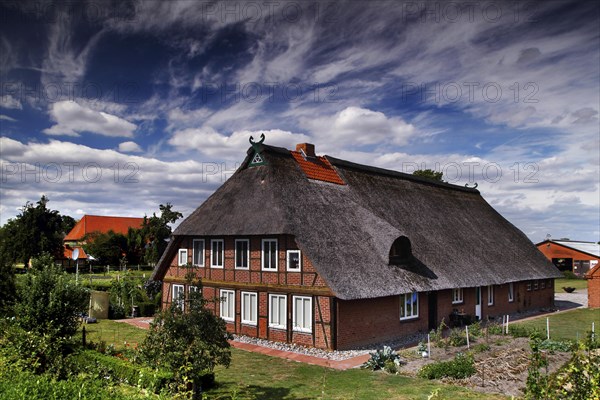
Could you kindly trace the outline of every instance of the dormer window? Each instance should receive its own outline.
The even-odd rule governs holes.
[[[399,236],[393,243],[390,249],[389,256],[389,265],[403,264],[411,260],[412,256],[411,244],[409,239],[405,236]]]

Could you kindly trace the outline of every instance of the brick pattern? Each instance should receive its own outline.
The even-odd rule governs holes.
[[[588,285],[588,308],[600,308],[600,265],[595,266],[586,276]]]

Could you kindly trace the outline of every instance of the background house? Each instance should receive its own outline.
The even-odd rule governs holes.
[[[63,238],[64,246],[63,259],[56,261],[66,267],[75,267],[75,262],[72,258],[73,251],[78,248],[79,254],[78,258],[80,266],[88,260],[88,256],[82,247],[85,243],[86,235],[97,232],[100,233],[106,233],[111,230],[116,233],[127,235],[129,228],[141,228],[145,218],[88,215],[84,215],[67,235]]]
[[[194,212],[179,225],[153,274],[154,279],[163,281],[163,305],[176,301],[182,308],[189,289],[184,278],[190,270],[203,281],[204,296],[222,298],[213,310],[224,319],[231,332],[269,339],[333,349],[345,349],[426,331],[435,327],[455,311],[482,319],[554,305],[553,279],[562,275],[518,229],[496,212],[476,190],[315,154],[314,145],[299,144],[295,151],[254,143],[240,168]]]
[[[600,261],[600,244],[592,242],[574,241],[567,239],[552,240],[548,239],[536,244],[539,250],[561,271],[570,271],[581,277],[582,277]]]

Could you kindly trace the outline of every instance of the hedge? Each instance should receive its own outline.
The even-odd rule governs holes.
[[[112,356],[107,355],[91,350],[87,350],[75,356],[77,359],[75,363],[80,371],[89,373],[103,379],[110,379],[116,382],[139,386],[157,393],[171,382],[173,378],[173,374],[167,371],[157,370],[134,364],[129,361]]]

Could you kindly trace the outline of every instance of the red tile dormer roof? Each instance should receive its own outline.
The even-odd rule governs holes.
[[[292,155],[306,176],[311,179],[342,185],[345,185],[345,183],[331,164],[325,157],[318,156],[312,157],[305,157],[300,151],[289,151]]]
[[[88,215],[84,215],[62,241],[82,241],[86,234],[94,232],[106,233],[111,230],[116,233],[127,234],[129,228],[141,228],[144,218],[128,217],[102,216]]]

